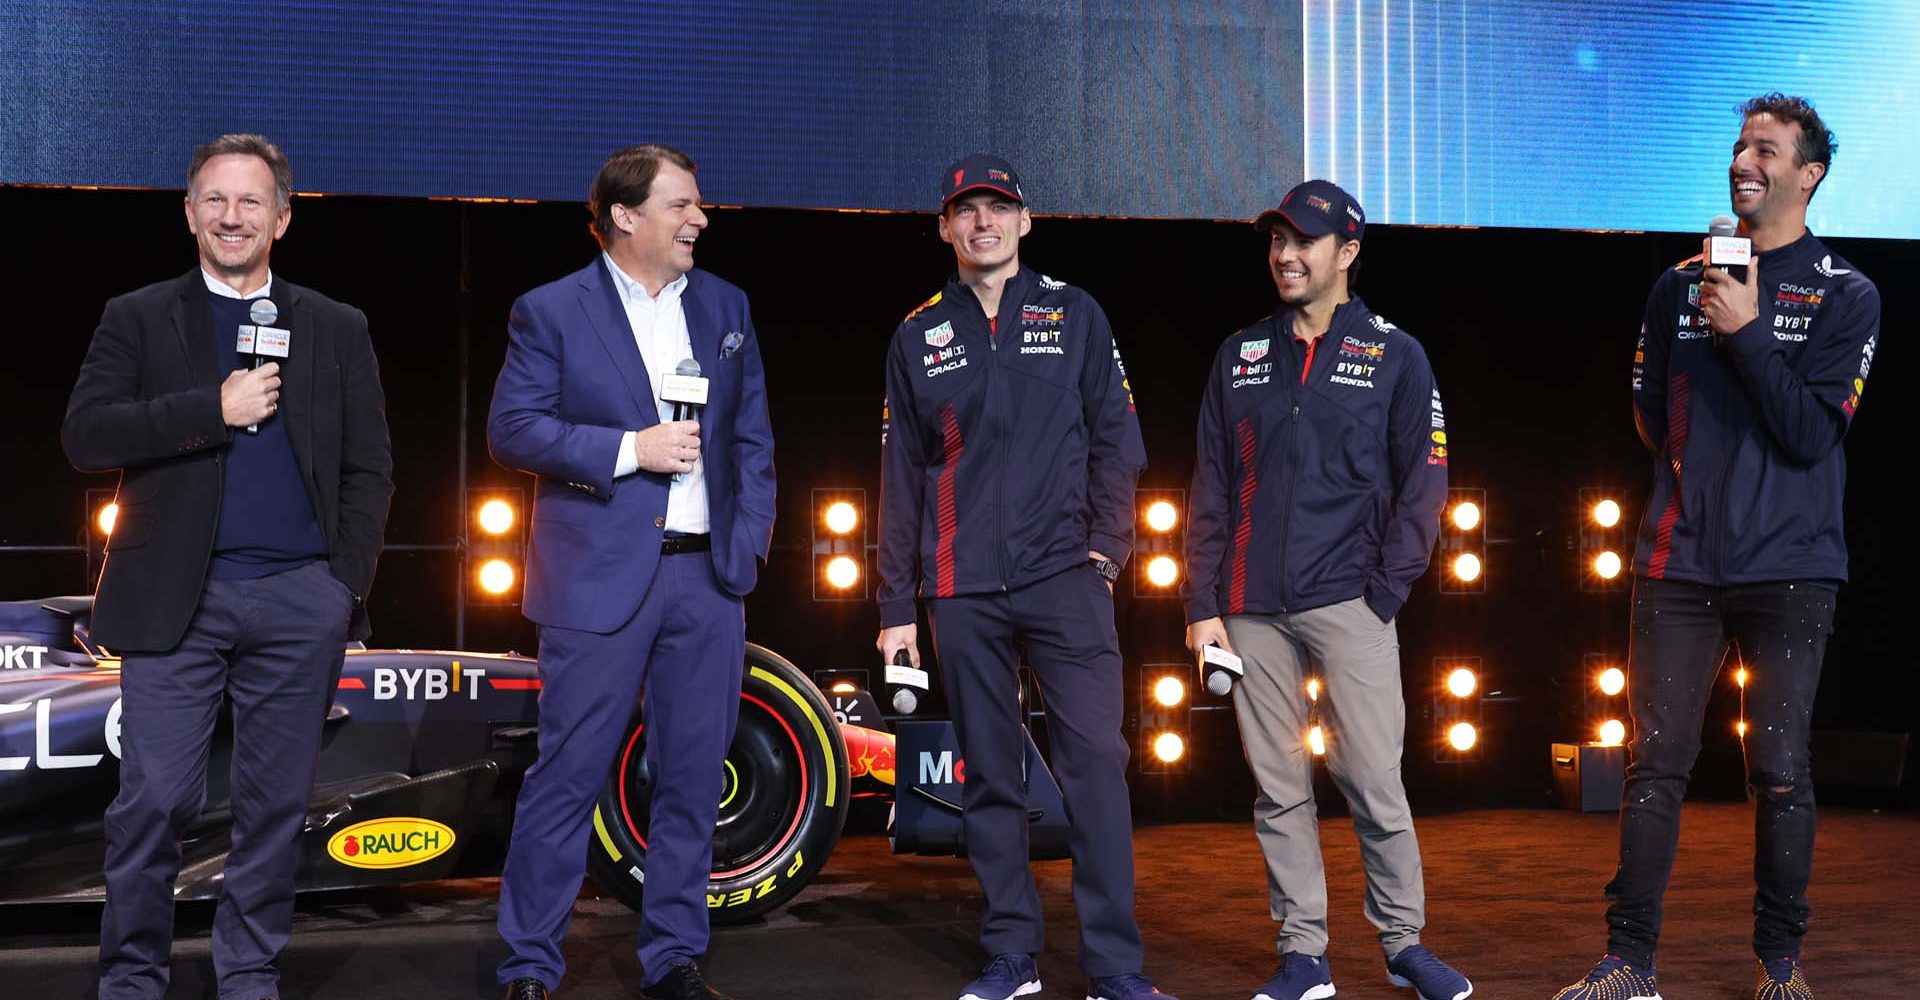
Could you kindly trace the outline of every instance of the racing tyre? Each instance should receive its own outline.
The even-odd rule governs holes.
[[[825,864],[841,834],[848,810],[850,777],[847,750],[832,711],[814,684],[783,657],[750,642],[746,647],[738,725],[726,762],[707,897],[712,924],[745,922],[782,905],[802,889]],[[595,806],[588,869],[598,883],[631,908],[642,910],[647,829],[652,783],[644,752],[644,728],[636,711],[610,777]]]

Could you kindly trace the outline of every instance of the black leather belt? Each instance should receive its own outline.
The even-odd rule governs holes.
[[[669,534],[662,538],[661,555],[669,555],[709,551],[711,547],[710,534]]]

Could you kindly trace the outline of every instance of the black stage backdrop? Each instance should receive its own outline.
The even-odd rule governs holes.
[[[1582,703],[1585,652],[1624,652],[1627,598],[1579,593],[1572,547],[1578,487],[1617,487],[1635,520],[1650,468],[1631,425],[1627,372],[1646,291],[1658,270],[1697,250],[1698,236],[1375,226],[1366,241],[1361,295],[1427,346],[1447,402],[1453,484],[1487,489],[1490,545],[1487,595],[1442,595],[1427,575],[1400,619],[1410,720],[1406,769],[1419,807],[1545,803],[1551,786],[1548,743],[1590,737]],[[775,556],[748,608],[749,636],[809,670],[872,666],[873,607],[811,602],[810,488],[861,485],[876,499],[882,352],[899,317],[940,287],[953,262],[929,215],[716,208],[698,261],[748,290],[765,350],[782,490]],[[528,482],[493,465],[484,450],[484,419],[513,297],[594,257],[581,206],[328,197],[296,199],[293,224],[274,255],[275,272],[366,310],[383,368],[397,469],[390,542],[448,542],[457,528],[457,327],[464,308],[471,317],[470,477],[476,485]],[[0,189],[0,213],[18,250],[0,276],[0,299],[10,304],[0,385],[10,428],[0,459],[0,542],[69,544],[81,538],[84,490],[114,485],[69,469],[57,433],[73,377],[107,297],[184,272],[195,260],[176,192]],[[1028,265],[1091,290],[1111,316],[1129,367],[1151,461],[1142,486],[1185,488],[1190,470],[1193,424],[1205,370],[1221,338],[1274,308],[1262,241],[1245,222],[1038,219],[1022,251]],[[1920,316],[1916,242],[1845,240],[1834,246],[1879,283],[1895,348],[1880,359],[1847,444],[1852,474],[1847,515],[1854,579],[1843,591],[1815,720],[1820,728],[1912,732],[1920,693],[1901,635],[1902,562],[1894,540],[1908,535],[1904,433],[1913,433],[1913,372],[1897,334]],[[393,553],[383,558],[371,601],[377,646],[434,647],[454,642],[453,565],[450,555]],[[1250,795],[1229,714],[1216,712],[1197,721],[1192,773],[1140,784],[1149,811],[1244,810]],[[1482,656],[1485,688],[1483,758],[1474,764],[1434,763],[1433,657]],[[1119,613],[1130,665],[1181,659],[1178,603],[1121,594]],[[1697,788],[1739,795],[1737,694],[1725,680],[1711,709]],[[83,589],[79,555],[0,555],[0,599],[22,599]],[[511,609],[470,609],[467,647],[533,651],[533,630]]]

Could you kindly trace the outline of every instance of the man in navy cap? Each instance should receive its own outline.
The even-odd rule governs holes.
[[[1395,616],[1430,559],[1448,483],[1444,416],[1431,368],[1420,344],[1351,295],[1366,218],[1356,200],[1330,181],[1300,183],[1255,223],[1269,237],[1268,262],[1283,308],[1226,339],[1213,364],[1199,416],[1187,549],[1187,643],[1197,656],[1212,645],[1242,656],[1246,675],[1233,691],[1240,732],[1258,788],[1254,822],[1266,861],[1282,963],[1254,1000],[1317,1000],[1335,995],[1327,960],[1327,901],[1313,791],[1309,727],[1320,721],[1330,770],[1350,806],[1367,877],[1366,916],[1378,931],[1392,984],[1415,989],[1422,1000],[1461,1000],[1473,992],[1469,982],[1419,944],[1425,909],[1422,864],[1401,773],[1405,720]]]
[[[986,899],[981,938],[990,962],[959,1000],[1006,1000],[1042,989],[1033,957],[1044,944],[1041,909],[1030,867],[1017,651],[1024,647],[1049,705],[1053,759],[1072,823],[1073,890],[1081,925],[1081,966],[1089,978],[1088,1000],[1137,1000],[1164,996],[1142,975],[1143,945],[1133,914],[1133,866],[1122,678],[1110,587],[1132,547],[1133,493],[1146,457],[1124,370],[1104,311],[1086,292],[1021,266],[1017,247],[1033,222],[1013,167],[998,157],[978,153],[956,162],[943,174],[939,233],[955,250],[958,274],[900,324],[888,350],[879,554],[880,651],[887,661],[903,649],[918,666],[916,597],[926,601],[946,694],[967,768],[963,797],[965,843]]]

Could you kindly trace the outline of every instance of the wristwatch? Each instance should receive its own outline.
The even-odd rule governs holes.
[[[1110,559],[1094,559],[1090,557],[1090,561],[1096,572],[1108,582],[1112,583],[1116,582],[1121,571],[1120,563]]]

